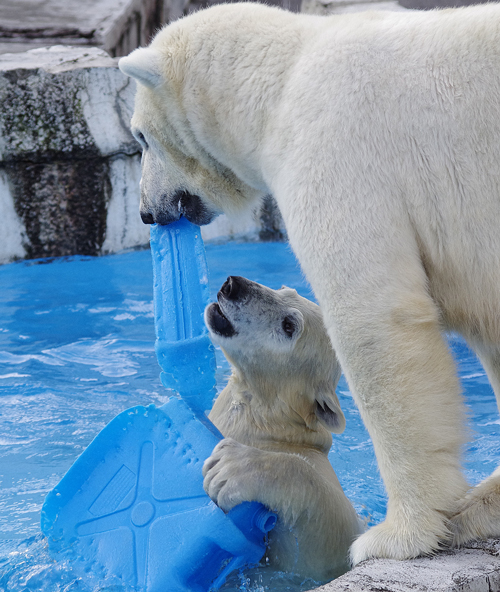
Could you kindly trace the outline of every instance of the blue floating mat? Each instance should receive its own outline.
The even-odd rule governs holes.
[[[74,570],[81,572],[91,570],[104,577],[112,573],[126,585],[150,592],[205,592],[211,588],[217,589],[231,571],[244,565],[258,563],[264,552],[264,535],[275,525],[275,516],[257,503],[242,504],[226,515],[205,495],[201,473],[202,465],[220,438],[218,434],[202,427],[188,406],[180,399],[173,398],[161,408],[137,406],[121,413],[108,424],[73,465],[57,487],[48,494],[42,511],[42,530],[48,538],[51,551],[71,560]]]
[[[215,393],[215,357],[203,321],[203,310],[208,301],[208,274],[200,230],[182,218],[178,223],[165,227],[152,226],[151,232],[154,278],[156,349],[163,384],[183,397],[173,395],[164,406],[134,407],[119,414],[100,432],[47,497],[42,510],[41,525],[53,557],[69,559],[74,570],[84,575],[91,570],[99,578],[116,578],[128,587],[141,592],[204,592],[219,589],[230,572],[245,565],[258,563],[265,552],[265,535],[275,526],[276,516],[259,503],[242,503],[226,514],[213,503],[203,490],[202,464],[223,436],[207,418]]]

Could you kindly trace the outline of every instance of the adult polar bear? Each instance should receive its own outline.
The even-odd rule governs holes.
[[[467,485],[461,471],[461,449],[465,439],[464,410],[454,364],[441,332],[444,328],[460,331],[480,356],[498,398],[500,384],[500,5],[487,5],[444,11],[392,13],[373,12],[325,17],[298,15],[256,4],[218,5],[175,22],[159,32],[148,48],[139,49],[120,61],[120,69],[139,81],[132,130],[143,147],[141,214],[145,222],[167,223],[183,215],[197,223],[207,223],[221,211],[236,215],[268,192],[276,196],[292,246],[322,308],[329,334],[372,439],[389,498],[386,520],[359,537],[351,549],[353,564],[369,557],[409,558],[438,549],[445,542],[500,534],[500,472],[467,495]]]

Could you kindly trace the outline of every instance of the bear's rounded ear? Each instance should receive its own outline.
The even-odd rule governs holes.
[[[121,58],[118,63],[119,69],[126,75],[135,79],[140,83],[149,88],[156,88],[161,82],[161,70],[160,66],[161,60],[161,55],[157,50],[150,48],[138,48],[127,56]]]
[[[316,394],[315,401],[315,414],[318,420],[330,431],[338,434],[343,432],[346,425],[346,421],[336,394],[334,390],[328,390],[322,390]]]
[[[286,315],[282,321],[282,328],[286,335],[295,343],[302,333],[304,329],[304,318],[302,312],[294,308],[292,308],[287,311]]]

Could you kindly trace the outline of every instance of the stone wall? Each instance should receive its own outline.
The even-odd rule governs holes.
[[[128,128],[136,85],[117,69],[115,61],[102,50],[56,46],[49,49],[43,48],[20,54],[5,54],[0,56],[0,192],[0,262],[21,258],[55,257],[74,254],[95,255],[147,243],[149,230],[142,224],[138,215],[138,186],[140,178],[140,151]]]

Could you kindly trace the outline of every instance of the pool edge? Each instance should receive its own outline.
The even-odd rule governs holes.
[[[487,539],[489,540],[472,542],[458,549],[441,552],[433,556],[404,561],[400,561],[384,559],[367,561],[362,563],[348,573],[325,585],[314,589],[317,592],[466,592],[490,592],[500,590],[500,539]]]

